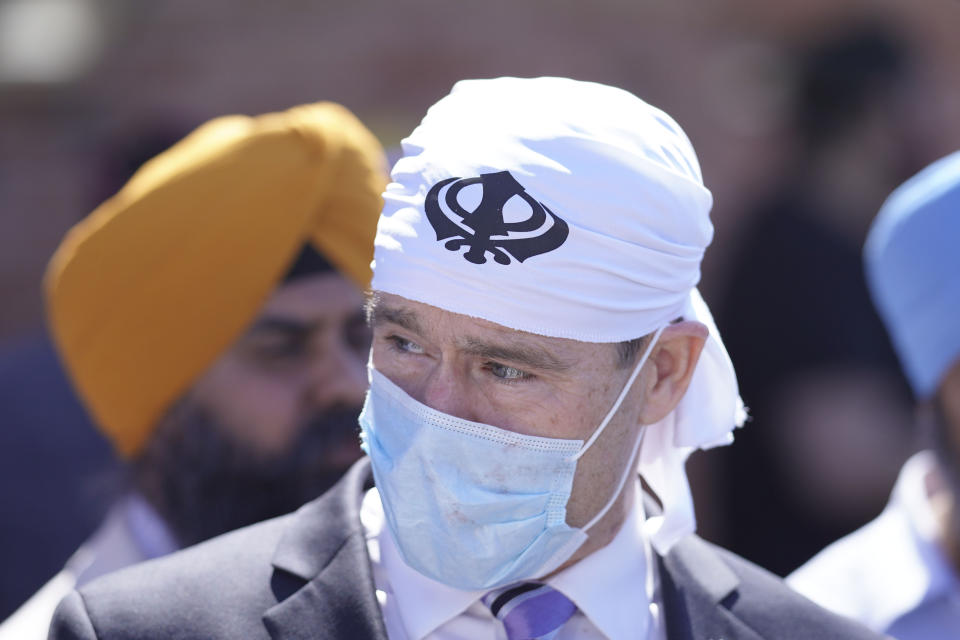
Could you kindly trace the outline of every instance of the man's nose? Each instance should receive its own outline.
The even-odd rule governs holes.
[[[312,402],[321,410],[336,406],[351,407],[359,407],[363,403],[368,385],[365,359],[354,349],[347,345],[336,345],[314,362],[310,373],[309,392]]]
[[[472,404],[469,382],[452,367],[441,365],[434,368],[429,374],[423,384],[419,400],[424,404],[437,411],[459,418],[473,421],[477,420],[475,408]]]

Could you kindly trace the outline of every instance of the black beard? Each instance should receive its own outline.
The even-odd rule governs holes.
[[[134,485],[160,513],[181,545],[188,546],[234,529],[290,512],[323,493],[338,480],[348,467],[334,461],[338,451],[346,446],[355,448],[354,460],[360,457],[358,417],[359,409],[335,409],[317,416],[301,428],[299,435],[286,452],[278,456],[267,457],[245,444],[235,442],[209,411],[187,398],[169,412],[132,468]]]

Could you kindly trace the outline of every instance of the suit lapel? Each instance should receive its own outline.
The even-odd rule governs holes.
[[[277,547],[272,563],[275,568],[271,586],[279,602],[264,613],[264,623],[273,640],[317,639],[386,640],[386,633],[380,609],[375,597],[375,588],[364,535],[359,518],[359,509],[364,489],[370,480],[369,461],[365,458],[353,466],[340,482],[323,496],[301,508],[296,514]]]
[[[664,608],[664,616],[669,640],[762,640],[759,636],[737,618],[727,607],[738,597],[739,578],[705,542],[696,536],[690,535],[679,543],[664,557],[658,558],[661,578],[661,591]]]

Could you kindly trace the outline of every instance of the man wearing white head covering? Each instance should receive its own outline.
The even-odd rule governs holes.
[[[696,290],[703,253],[712,238],[711,200],[689,139],[668,115],[619,88],[557,78],[505,79],[459,82],[404,142],[404,155],[395,166],[377,233],[369,314],[375,337],[369,363],[370,388],[360,422],[367,457],[332,491],[287,518],[271,521],[86,587],[63,600],[50,638],[149,637],[153,634],[211,638],[576,638],[869,638],[873,635],[793,594],[770,574],[697,538],[684,462],[691,450],[728,443],[745,416],[732,367],[706,306]],[[234,613],[230,629],[217,623],[224,608]],[[653,491],[644,497],[637,469]]]
[[[934,163],[895,191],[883,206],[873,224],[864,249],[864,261],[873,299],[886,325],[918,402],[918,421],[926,427],[933,441],[931,449],[915,454],[902,468],[886,510],[874,521],[822,551],[788,578],[790,585],[822,605],[902,640],[945,640],[958,637],[960,626],[960,251],[960,151]]]

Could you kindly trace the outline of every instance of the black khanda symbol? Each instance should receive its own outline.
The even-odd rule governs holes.
[[[425,203],[426,216],[436,232],[438,241],[450,239],[443,245],[450,251],[457,251],[466,244],[470,249],[462,256],[474,265],[487,263],[486,252],[491,253],[497,264],[510,265],[510,256],[520,262],[532,256],[552,251],[564,243],[569,233],[568,224],[527,193],[524,188],[508,171],[482,174],[475,178],[463,179],[454,177],[438,182],[429,190]],[[507,202],[514,197],[520,197],[531,207],[530,218],[515,222],[505,222],[503,210]],[[473,211],[466,210],[458,201],[461,189],[474,184],[482,185],[482,199]],[[454,222],[443,210],[440,203],[440,192],[449,185],[443,200],[450,212],[462,220],[462,225]],[[510,233],[527,233],[539,230],[547,223],[547,215],[553,222],[542,234],[512,238]]]

